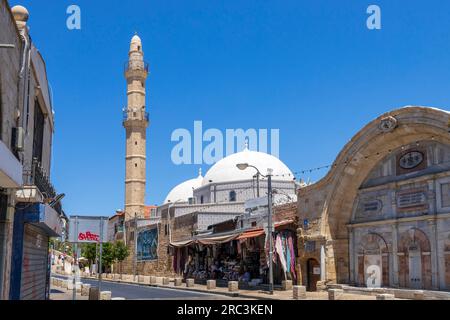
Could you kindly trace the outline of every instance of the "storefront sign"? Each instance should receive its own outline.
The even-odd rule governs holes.
[[[69,242],[76,243],[91,243],[106,242],[107,240],[108,217],[99,217],[77,216],[71,216],[69,222]]]

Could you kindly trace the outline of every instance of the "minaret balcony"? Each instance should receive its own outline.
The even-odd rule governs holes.
[[[149,120],[149,113],[144,110],[133,110],[127,109],[123,111],[123,121],[134,120],[144,120],[148,122]]]
[[[126,78],[136,76],[147,77],[147,75],[149,71],[149,65],[147,62],[141,61],[135,61],[131,60],[126,62],[124,67],[124,71],[125,75]]]

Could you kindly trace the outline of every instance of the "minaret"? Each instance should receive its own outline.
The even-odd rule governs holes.
[[[141,39],[136,35],[131,40],[129,55],[129,59],[125,66],[125,77],[127,81],[127,107],[123,110],[124,114],[123,125],[126,130],[126,165],[125,188],[125,220],[129,220],[135,217],[143,217],[144,213],[145,199],[146,173],[146,129],[149,123],[149,118],[146,109],[145,97],[146,98],[145,84],[148,73],[148,64],[144,62]]]

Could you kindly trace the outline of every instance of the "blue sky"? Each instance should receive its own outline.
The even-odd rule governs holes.
[[[218,128],[224,132],[228,128],[280,128],[280,158],[294,171],[331,163],[348,140],[368,122],[382,113],[408,104],[433,106],[448,109],[450,102],[450,2],[444,0],[414,1],[312,0],[308,1],[204,0],[157,1],[145,0],[112,1],[96,0],[45,0],[10,1],[10,5],[21,4],[29,8],[32,38],[46,60],[48,75],[53,90],[56,125],[52,163],[52,179],[58,191],[66,193],[63,204],[67,214],[93,214],[110,215],[124,204],[124,173],[125,134],[121,121],[121,110],[126,104],[126,87],[123,72],[131,38],[136,30],[142,40],[146,60],[150,63],[151,73],[147,82],[147,105],[151,120],[147,142],[147,204],[160,204],[173,186],[197,175],[198,165],[173,165],[170,156],[175,143],[170,140],[172,131],[180,127],[193,131],[194,120],[203,120],[203,128]],[[66,9],[71,3],[81,7],[82,30],[66,29]],[[380,5],[382,15],[382,30],[366,29],[367,7],[371,4]],[[302,177],[317,180],[327,172],[323,170]]]

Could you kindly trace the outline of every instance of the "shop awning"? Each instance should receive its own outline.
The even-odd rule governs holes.
[[[255,230],[250,230],[243,233],[236,238],[239,240],[251,238],[257,237],[265,234],[265,233],[264,229],[253,229]]]
[[[187,246],[195,242],[193,241],[195,240],[190,239],[188,240],[175,242],[171,242],[170,245],[170,246],[175,247],[182,247]]]
[[[294,221],[292,220],[284,220],[282,221],[276,222],[275,224],[275,228],[279,228],[278,227],[294,223]]]
[[[229,235],[212,237],[198,238],[196,242],[204,245],[215,244],[225,243],[231,241],[235,239],[240,235],[238,234],[231,234],[233,235]]]

